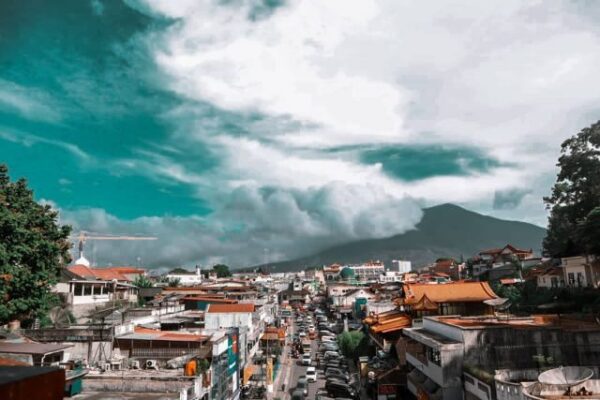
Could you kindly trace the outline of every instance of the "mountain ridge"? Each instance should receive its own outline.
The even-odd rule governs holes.
[[[544,228],[526,222],[506,220],[480,214],[451,203],[446,203],[423,209],[423,218],[414,228],[404,233],[381,239],[369,239],[354,241],[334,246],[304,257],[268,264],[270,270],[277,272],[289,272],[311,267],[331,264],[335,262],[343,264],[358,263],[373,259],[381,260],[389,267],[393,259],[411,260],[415,269],[434,261],[440,257],[468,258],[485,249],[501,247],[509,243],[522,248],[530,249],[539,254],[541,250],[541,244],[546,232]]]

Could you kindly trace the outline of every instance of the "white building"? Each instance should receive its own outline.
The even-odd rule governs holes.
[[[392,271],[395,271],[401,274],[407,273],[411,271],[412,267],[412,265],[411,261],[401,260],[392,260]]]
[[[179,280],[180,286],[193,286],[201,284],[203,280],[201,269],[197,265],[195,271],[184,272],[170,273],[166,274],[166,278],[170,280]]]
[[[372,261],[361,264],[347,266],[354,271],[357,280],[369,281],[370,280],[374,281],[378,279],[380,275],[385,274],[385,267],[383,262],[377,261]]]

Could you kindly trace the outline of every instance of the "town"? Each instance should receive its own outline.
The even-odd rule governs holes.
[[[600,400],[600,19],[600,0],[455,0],[449,1],[377,0],[0,0],[0,400]]]
[[[600,264],[581,256],[553,260],[537,257],[531,250],[508,244],[501,248],[483,250],[461,263],[446,257],[415,272],[410,261],[395,260],[389,268],[377,261],[346,265],[337,264],[290,273],[234,272],[223,266],[190,270],[179,268],[159,276],[137,266],[92,267],[81,250],[78,259],[64,268],[52,290],[62,302],[50,310],[47,326],[39,327],[39,320],[25,330],[16,320],[7,325],[0,336],[0,393],[10,393],[9,385],[30,397],[1,397],[6,398],[90,399],[125,398],[198,400],[269,399],[461,399],[499,400],[521,399],[598,398],[600,379],[596,379],[600,362],[600,322],[591,311],[597,311],[600,286]],[[522,287],[537,297],[525,300],[517,295]]]

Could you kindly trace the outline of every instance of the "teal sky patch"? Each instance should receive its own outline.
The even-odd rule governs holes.
[[[99,207],[119,217],[128,219],[144,215],[202,215],[211,211],[195,187],[152,175],[151,171],[122,167],[122,160],[148,160],[147,154],[175,159],[177,163],[198,174],[215,167],[218,163],[210,149],[198,142],[172,141],[171,136],[176,128],[163,115],[183,103],[175,96],[160,89],[157,84],[161,80],[142,40],[143,35],[167,22],[153,20],[116,1],[35,1],[9,0],[0,6],[0,162],[8,163],[12,177],[27,176],[38,197],[55,201],[59,206],[68,208]],[[205,106],[211,118],[219,120],[218,111]]]
[[[408,181],[414,181],[437,176],[464,176],[479,172],[486,172],[501,165],[499,161],[487,156],[477,149],[469,148],[448,148],[440,146],[413,146],[409,147],[388,147],[365,150],[360,153],[361,161],[366,164],[381,164],[385,172],[395,177]]]

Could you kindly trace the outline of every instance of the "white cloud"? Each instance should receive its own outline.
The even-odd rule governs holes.
[[[29,88],[6,80],[0,79],[0,108],[7,108],[11,111],[15,111],[26,118],[36,120],[55,123],[61,121],[61,116],[58,110],[58,104],[46,93],[34,88]]]
[[[166,32],[152,33],[150,46],[158,66],[167,78],[166,87],[191,101],[164,117],[175,120],[201,102],[241,114],[257,113],[265,115],[265,122],[253,125],[246,136],[219,132],[219,124],[205,118],[174,133],[179,141],[190,146],[197,142],[217,152],[223,164],[205,173],[188,169],[173,155],[139,154],[152,161],[122,160],[123,166],[197,187],[216,212],[208,220],[180,219],[142,219],[127,223],[102,218],[126,229],[165,229],[165,237],[178,243],[161,250],[160,260],[188,260],[208,254],[218,258],[236,252],[256,259],[266,246],[284,258],[328,244],[327,236],[341,240],[383,236],[411,228],[421,215],[408,197],[418,199],[420,204],[455,202],[507,218],[516,217],[539,223],[545,216],[541,199],[550,184],[560,141],[589,124],[600,100],[600,79],[596,72],[600,59],[600,36],[587,15],[566,2],[481,1],[418,2],[410,1],[292,1],[256,22],[247,17],[254,2],[213,2],[151,0],[127,3],[151,15],[164,15],[178,20]],[[328,152],[329,146],[434,144],[477,147],[503,162],[501,167],[467,176],[439,176],[408,183],[388,176],[380,165],[363,165],[354,152]],[[494,194],[519,189],[527,192],[513,210],[492,210]],[[239,232],[226,230],[237,225]],[[221,233],[231,240],[219,240]]]
[[[264,248],[269,250],[269,262],[304,255],[309,251],[314,251],[351,240],[386,237],[411,229],[421,217],[421,210],[414,201],[407,199],[401,201],[368,185],[358,186],[338,183],[302,191],[266,188],[239,187],[229,194],[227,202],[215,214],[205,217],[144,217],[131,220],[121,220],[99,209],[73,210],[61,210],[61,223],[73,224],[75,232],[80,229],[121,234],[140,234],[158,236],[158,242],[150,245],[145,242],[107,243],[99,242],[90,245],[98,252],[88,251],[88,256],[100,263],[112,262],[135,263],[138,256],[152,267],[201,264],[206,265],[217,262],[226,262],[236,266],[251,266],[264,261]]]

